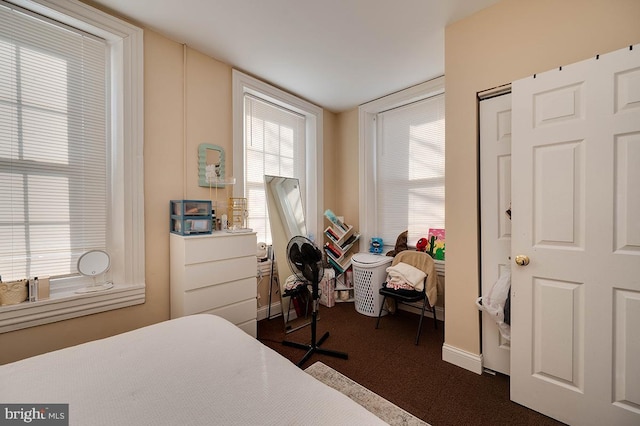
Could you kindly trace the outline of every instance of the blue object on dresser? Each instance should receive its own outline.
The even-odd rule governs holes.
[[[208,200],[170,200],[170,232],[181,235],[199,235],[212,233],[212,202]]]

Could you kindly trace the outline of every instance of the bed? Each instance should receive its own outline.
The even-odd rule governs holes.
[[[386,424],[381,420],[347,397],[310,376],[280,355],[251,337],[232,324],[218,316],[204,314],[178,318],[118,335],[0,366],[0,403],[69,403],[69,425],[267,425]]]

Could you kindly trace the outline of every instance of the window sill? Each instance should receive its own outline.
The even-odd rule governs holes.
[[[112,289],[102,292],[86,294],[77,294],[72,291],[63,292],[53,295],[48,299],[35,302],[25,302],[14,305],[0,306],[0,333],[8,332],[83,316],[144,303],[145,299],[145,284],[137,285],[117,285]]]
[[[437,271],[438,275],[443,276],[444,276],[445,272],[445,262],[444,260],[440,260],[434,259],[434,263],[436,271]]]

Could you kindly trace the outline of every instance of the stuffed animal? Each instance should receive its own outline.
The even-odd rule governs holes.
[[[425,238],[421,238],[417,241],[416,246],[416,250],[418,251],[425,252],[428,245],[429,244],[427,239]]]
[[[395,245],[394,250],[387,252],[386,255],[389,256],[394,257],[394,256],[402,251],[408,250],[407,239],[408,241],[408,231],[403,231],[398,237]]]
[[[382,253],[383,247],[383,242],[382,238],[376,237],[372,237],[371,240],[370,244],[370,248],[369,250],[371,253],[378,254]]]

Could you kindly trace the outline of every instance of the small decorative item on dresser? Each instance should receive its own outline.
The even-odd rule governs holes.
[[[182,235],[212,234],[212,202],[207,200],[170,200],[170,232]]]
[[[0,305],[11,305],[20,303],[27,300],[28,294],[28,287],[27,289],[28,281],[29,280],[24,279],[13,281],[0,283]]]
[[[231,231],[238,231],[242,230],[247,229],[246,225],[246,221],[248,216],[248,211],[247,198],[229,198],[228,205],[228,229]]]

